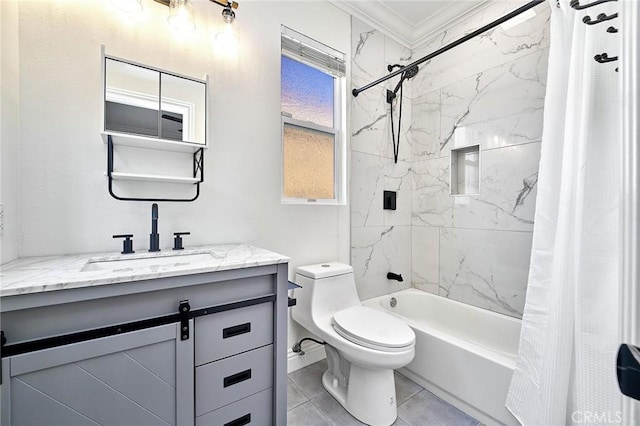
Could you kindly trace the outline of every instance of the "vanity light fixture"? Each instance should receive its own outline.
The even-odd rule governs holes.
[[[223,19],[226,24],[230,24],[234,22],[235,18],[235,13],[232,9],[231,5],[226,5],[222,11],[222,15]]]
[[[169,7],[170,13],[168,20],[169,24],[174,28],[180,31],[192,31],[196,29],[193,7],[191,0],[154,0],[157,2]],[[208,0],[211,2],[219,5],[223,7],[222,15],[225,23],[225,27],[229,26],[235,19],[235,13],[233,9],[237,9],[239,5],[238,2],[226,0]],[[125,0],[111,0],[114,1],[127,1]],[[141,2],[139,0],[128,0],[133,1]]]
[[[141,0],[111,0],[111,3],[118,9],[128,13],[138,13],[142,11],[142,7]]]
[[[234,31],[233,24],[235,20],[235,13],[232,8],[231,3],[223,8],[222,15],[224,23],[222,31],[218,32],[215,36],[217,43],[221,44],[224,49],[236,50],[234,49],[238,42],[238,39]]]

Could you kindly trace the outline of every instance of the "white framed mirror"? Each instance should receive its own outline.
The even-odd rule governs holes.
[[[104,131],[175,141],[206,145],[207,133],[206,117],[207,101],[207,81],[187,77],[112,57],[104,56]]]

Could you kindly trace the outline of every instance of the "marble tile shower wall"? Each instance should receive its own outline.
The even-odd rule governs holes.
[[[497,28],[440,56],[424,66],[412,84],[412,286],[429,292],[515,317],[521,317],[524,304],[531,246],[536,193],[548,51],[549,8],[546,4],[537,8],[535,17],[510,29]],[[469,145],[480,145],[480,194],[475,196],[450,196],[450,149]],[[416,49],[413,56],[419,58],[512,9],[513,5],[497,4],[442,34],[435,40]]]
[[[549,14],[546,4],[536,7],[536,17],[509,29],[497,28],[422,65],[417,76],[405,85],[399,161],[394,165],[389,112],[385,99],[386,89],[395,87],[397,79],[362,92],[352,103],[351,170],[351,257],[360,298],[365,299],[411,286],[480,307],[517,317],[522,315],[528,271],[533,224],[547,65]],[[490,7],[457,24],[412,52],[356,18],[352,18],[352,81],[354,87],[360,87],[386,74],[388,63],[410,63],[513,9],[513,3],[497,2]],[[476,196],[450,196],[450,149],[480,144],[480,194]],[[397,211],[382,210],[382,190],[398,190]],[[402,283],[386,280],[388,271],[400,273],[407,279]]]
[[[361,299],[365,299],[410,287],[411,283],[411,188],[412,184],[411,169],[412,150],[410,145],[411,103],[411,81],[406,81],[403,88],[402,125],[400,133],[399,162],[394,164],[391,137],[390,109],[386,101],[386,90],[395,88],[399,78],[395,78],[368,90],[353,99],[351,121],[351,256],[358,292]],[[387,64],[406,64],[412,61],[411,51],[356,18],[352,18],[352,86],[360,87],[388,73]],[[398,191],[397,209],[393,211],[382,209],[384,190]],[[402,274],[406,279],[402,283],[386,280],[386,274],[390,271]],[[394,104],[394,119],[397,126],[399,104]]]

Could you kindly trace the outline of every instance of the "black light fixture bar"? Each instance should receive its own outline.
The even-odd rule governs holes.
[[[224,7],[230,7],[233,9],[237,9],[239,5],[238,3],[234,1],[222,0],[208,0],[214,3],[216,3]]]
[[[488,24],[449,44],[419,59],[414,62],[399,69],[379,79],[360,88],[354,88],[352,91],[353,96],[356,97],[362,92],[402,73],[406,70],[421,64],[459,45],[464,43],[489,30],[513,18],[545,1],[546,0],[533,0],[517,9]]]

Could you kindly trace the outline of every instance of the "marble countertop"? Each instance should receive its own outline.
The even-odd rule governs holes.
[[[6,263],[0,267],[0,297],[4,297],[76,288],[110,285],[119,283],[227,270],[258,266],[287,263],[290,259],[286,256],[245,244],[227,244],[225,245],[203,246],[178,252],[170,250],[153,253],[144,252],[125,255],[112,253],[102,253],[22,258]],[[117,261],[127,261],[140,258],[147,265],[119,267]],[[99,264],[99,262],[114,262],[100,266],[104,270],[89,270],[88,264]],[[150,259],[162,258],[156,266]],[[194,257],[187,261],[189,255],[205,255]],[[180,259],[183,255],[188,257]]]

